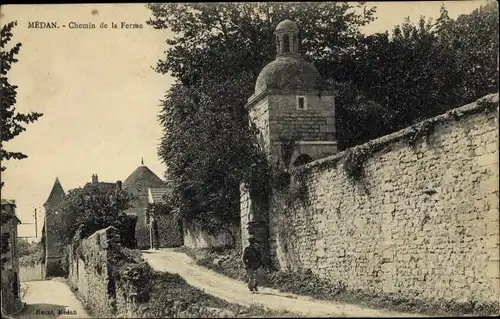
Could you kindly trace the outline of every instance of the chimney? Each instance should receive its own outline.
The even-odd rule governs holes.
[[[118,195],[119,191],[123,190],[122,189],[122,183],[121,181],[117,181],[116,183],[115,194]]]
[[[98,178],[97,174],[93,174],[92,177],[92,184],[94,184],[98,183]]]

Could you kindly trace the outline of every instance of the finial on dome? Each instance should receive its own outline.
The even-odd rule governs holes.
[[[141,165],[144,165],[144,162],[142,157],[141,160]]]
[[[277,26],[274,33],[276,37],[277,56],[283,55],[285,54],[290,55],[298,55],[298,36],[299,30],[296,23],[291,20],[287,19],[280,22]]]

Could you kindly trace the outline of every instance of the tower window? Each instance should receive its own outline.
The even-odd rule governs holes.
[[[296,101],[298,111],[299,110],[306,110],[307,108],[307,101],[305,96],[297,96]]]
[[[284,37],[284,41],[283,48],[282,52],[285,53],[291,52],[290,51],[290,39],[288,34],[285,34]]]

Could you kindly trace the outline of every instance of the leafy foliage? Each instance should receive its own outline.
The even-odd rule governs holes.
[[[77,233],[81,239],[89,236],[96,231],[107,227],[112,226],[120,231],[122,243],[128,241],[122,230],[127,228],[129,220],[124,211],[129,208],[131,203],[134,198],[125,191],[120,191],[116,194],[114,190],[109,190],[98,187],[86,186],[87,187],[70,190],[61,203],[59,218],[60,227],[58,229],[62,245],[67,245],[72,243],[75,236]]]
[[[468,103],[486,94],[496,92],[498,87],[498,5],[492,1],[469,14],[459,16],[455,21],[449,18],[446,8],[442,6],[440,17],[434,22],[422,17],[415,26],[408,18],[401,26],[396,26],[392,32],[379,33],[361,38],[355,54],[346,59],[342,64],[350,70],[338,77],[332,76],[338,81],[352,84],[369,100],[375,102],[379,110],[389,114],[380,123],[374,118],[353,115],[364,125],[370,127],[371,133],[361,129],[362,135],[339,137],[339,142],[347,146],[358,144],[367,141],[364,135],[369,139],[390,133],[430,117],[443,113],[448,110]],[[327,69],[336,72],[332,65],[327,65]],[[340,107],[339,112],[347,111]],[[343,134],[340,127],[339,132]]]
[[[21,238],[17,238],[17,250],[18,254],[20,257],[25,256],[38,254],[43,251],[43,248],[40,242],[33,242],[29,243],[26,239]]]
[[[7,253],[8,252],[9,252],[10,247],[9,242],[10,234],[8,233],[2,233],[1,236],[1,251],[2,255]],[[2,269],[7,261],[9,260],[8,257],[1,257],[1,265]],[[3,218],[2,221],[3,223]]]
[[[20,265],[31,266],[41,262],[44,257],[44,253],[43,246],[41,242],[34,242],[30,243],[26,240],[18,237],[17,241],[17,245],[16,245],[19,258]]]
[[[7,77],[8,72],[14,63],[18,62],[16,57],[21,47],[21,43],[17,43],[11,48],[6,47],[13,36],[12,30],[17,24],[17,22],[11,22],[4,25],[0,32],[0,80],[1,84],[0,99],[0,111],[1,115],[0,119],[1,123],[0,156],[1,161],[12,159],[23,159],[28,156],[20,152],[6,151],[4,143],[12,140],[21,133],[26,130],[22,123],[27,124],[35,122],[43,114],[34,112],[26,114],[16,112],[16,104],[17,86],[10,84]],[[5,172],[6,167],[1,165],[1,172]],[[0,189],[4,185],[3,180],[0,184]]]
[[[17,24],[17,22],[11,22],[4,25],[0,31],[0,109],[0,161],[5,161],[11,159],[22,159],[27,157],[24,153],[8,151],[5,148],[4,143],[12,140],[21,133],[26,130],[22,124],[28,124],[36,121],[43,114],[37,113],[31,113],[25,114],[16,112],[16,104],[17,86],[10,84],[7,75],[13,64],[19,61],[15,58],[21,47],[21,43],[17,43],[12,47],[8,49],[8,45],[13,36],[12,30]],[[1,251],[2,255],[9,251],[9,239],[10,235],[4,232],[1,236]],[[2,210],[1,223],[4,225],[13,217]],[[9,259],[2,257],[1,265],[3,270],[4,263]],[[0,169],[2,173],[7,169],[2,165]],[[4,186],[4,182],[0,181],[0,189]]]
[[[159,150],[159,155],[168,166],[168,178],[172,180],[172,193],[167,197],[169,207],[178,207],[188,221],[196,219],[206,225],[208,231],[216,231],[227,224],[235,225],[238,221],[237,208],[239,204],[239,184],[251,164],[262,159],[257,151],[247,146],[254,144],[253,138],[255,135],[248,126],[248,121],[244,108],[233,105],[232,101],[238,98],[239,93],[237,78],[223,83],[202,83],[197,88],[178,85],[174,86],[166,98],[160,118],[165,131]]]

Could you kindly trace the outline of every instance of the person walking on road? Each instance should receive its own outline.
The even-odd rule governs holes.
[[[244,265],[247,272],[248,286],[249,290],[253,292],[259,292],[257,287],[258,283],[258,271],[262,264],[262,259],[260,251],[256,240],[254,236],[250,235],[248,240],[250,244],[244,249],[243,254],[242,260]]]

